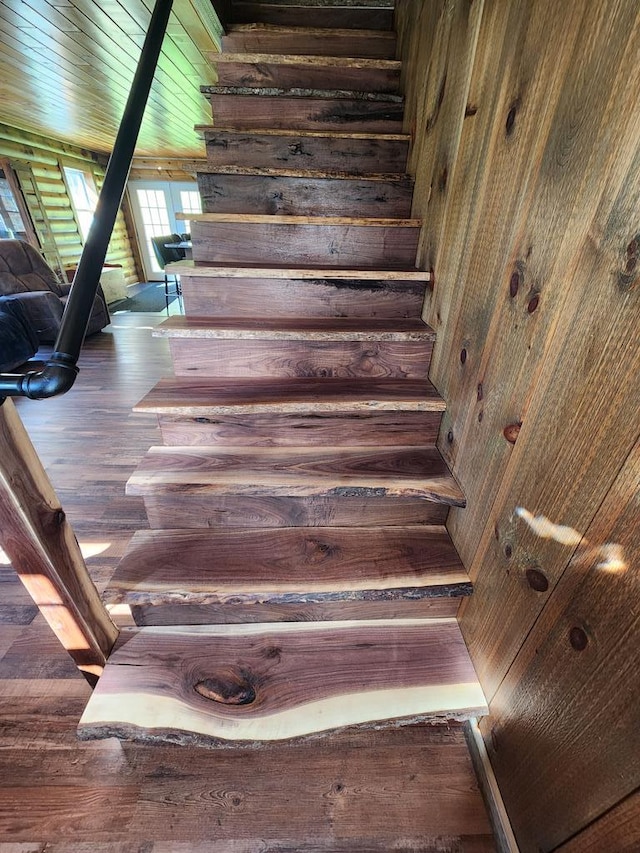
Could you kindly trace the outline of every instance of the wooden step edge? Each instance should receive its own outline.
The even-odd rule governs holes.
[[[365,270],[321,268],[227,266],[223,265],[197,264],[190,260],[175,262],[166,266],[167,272],[184,276],[214,278],[238,278],[285,279],[308,280],[340,279],[368,281],[384,280],[396,282],[422,282],[427,283],[431,281],[430,271],[418,270]]]
[[[450,506],[465,507],[466,501],[463,492],[435,447],[397,446],[390,448],[363,446],[356,448],[315,447],[311,453],[307,447],[286,447],[254,446],[244,448],[217,446],[151,446],[127,482],[125,494],[137,496],[178,494],[182,496],[211,494],[249,497],[360,498],[415,498]],[[408,454],[414,458],[426,452],[426,457],[420,464],[419,472],[394,474],[361,469],[354,473],[345,470],[344,464],[353,461]],[[230,457],[230,464],[223,464],[224,457]],[[323,457],[329,468],[322,469]]]
[[[430,721],[463,720],[488,713],[487,704],[455,618],[435,620],[379,620],[375,622],[293,623],[124,629],[77,727],[80,739],[115,737],[153,742],[164,741],[214,747],[290,741],[353,726],[381,728]]]
[[[401,380],[394,384],[394,390],[400,384],[409,386],[404,393],[400,390],[388,397],[382,393],[381,383],[373,384],[369,391],[365,382],[358,383],[358,393],[344,391],[339,379],[327,385],[326,380],[284,383],[234,381],[228,386],[238,398],[230,400],[224,383],[165,378],[161,380],[133,407],[133,411],[138,412],[206,418],[225,415],[248,414],[373,414],[379,412],[422,412],[441,413],[446,410],[446,403],[430,382]],[[280,393],[272,394],[275,387]],[[338,386],[334,393],[333,385]]]
[[[394,0],[346,0],[309,0],[266,0],[267,5],[277,5],[278,7],[289,6],[318,7],[329,8],[336,7],[344,9],[346,7],[353,9],[381,9],[394,10]],[[260,4],[260,0],[256,1]]]
[[[237,224],[265,224],[275,226],[295,226],[366,227],[407,228],[420,228],[422,224],[422,219],[359,218],[355,217],[336,217],[318,216],[253,214],[177,213],[175,218],[192,222],[203,222]]]
[[[394,141],[411,142],[411,134],[392,133],[340,132],[286,129],[263,128],[259,129],[238,129],[233,127],[221,125],[199,124],[194,126],[196,132],[202,133],[206,136],[221,133],[239,133],[243,135],[253,136],[264,135],[294,137],[335,138],[361,140]]]
[[[353,39],[358,38],[368,39],[375,38],[396,42],[396,33],[391,30],[367,29],[356,29],[313,27],[300,27],[263,23],[232,23],[227,26],[227,34],[231,35],[235,33],[249,33],[261,31],[276,35],[306,36],[341,37]]]
[[[216,340],[322,341],[347,342],[355,341],[364,342],[435,342],[435,331],[417,319],[415,325],[405,322],[406,328],[390,329],[366,329],[366,323],[362,323],[363,329],[353,328],[340,329],[339,321],[332,326],[327,322],[327,328],[287,328],[276,320],[262,323],[262,328],[249,322],[243,327],[239,325],[225,323],[225,319],[191,318],[178,316],[169,318],[153,328],[152,335],[157,337]],[[402,327],[402,323],[390,324]]]
[[[410,189],[413,185],[415,179],[410,175],[404,172],[384,173],[351,173],[344,171],[318,170],[303,170],[284,167],[280,168],[243,166],[218,166],[204,161],[186,161],[180,165],[183,170],[191,173],[229,175],[279,177],[289,177],[307,179],[316,179],[339,180],[365,182],[391,182],[401,184],[406,184]]]
[[[358,58],[334,56],[294,54],[239,53],[220,53],[211,51],[206,54],[207,58],[214,64],[268,64],[294,66],[314,66],[323,67],[328,66],[349,69],[401,71],[403,61],[386,59],[368,58]]]
[[[472,594],[472,584],[443,525],[427,525],[423,527],[362,529],[333,527],[293,528],[246,528],[241,531],[195,530],[142,530],[135,533],[102,597],[106,604],[153,605],[181,603],[195,605],[222,604],[304,604],[346,601],[408,601],[439,597],[463,597]]]
[[[239,97],[254,96],[266,98],[285,98],[331,100],[350,100],[377,103],[390,103],[400,105],[404,102],[404,96],[387,93],[340,89],[322,89],[295,87],[288,88],[272,86],[224,86],[204,85],[200,87],[200,92],[207,97],[214,96],[228,96]]]

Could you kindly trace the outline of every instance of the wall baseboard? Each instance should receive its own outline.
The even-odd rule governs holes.
[[[476,774],[494,832],[498,853],[519,853],[519,849],[500,791],[497,781],[490,762],[486,747],[477,723],[477,719],[471,719],[465,726],[465,735]]]

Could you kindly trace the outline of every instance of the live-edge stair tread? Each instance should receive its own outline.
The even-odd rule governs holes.
[[[157,446],[150,449],[128,481],[126,493],[137,495],[157,495],[178,494],[182,496],[210,494],[246,496],[325,497],[409,497],[456,506],[464,506],[464,495],[435,447],[296,448],[264,447],[237,448],[215,447],[171,447]]]
[[[389,269],[376,270],[359,268],[347,269],[299,266],[278,266],[232,265],[224,263],[203,262],[197,263],[191,260],[185,260],[166,265],[166,271],[180,275],[219,278],[291,278],[312,280],[317,279],[347,279],[367,281],[377,280],[430,282],[430,272],[414,269],[407,270]]]
[[[387,379],[359,381],[337,379],[329,383],[322,379],[258,380],[221,380],[164,378],[134,407],[135,411],[199,415],[272,412],[278,413],[331,412],[427,411],[442,412],[445,408],[444,402],[429,381]]]
[[[240,339],[334,341],[433,341],[436,333],[419,318],[323,318],[269,319],[196,317],[177,315],[167,319],[153,329],[153,335],[161,337],[227,339]]]
[[[377,600],[462,595],[470,593],[470,581],[444,526],[434,525],[425,527],[364,529],[331,527],[227,530],[164,530],[140,531],[135,534],[103,596],[108,603],[127,603],[131,605],[177,603],[185,605],[218,603],[249,604],[280,603],[284,604],[329,601]]]
[[[152,741],[165,739],[214,746],[294,739],[355,725],[399,724],[421,720],[461,719],[486,713],[486,702],[455,619],[360,622],[303,623],[147,628],[123,632],[77,728],[81,739],[115,736]]]

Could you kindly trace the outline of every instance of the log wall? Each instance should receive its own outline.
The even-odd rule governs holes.
[[[640,657],[639,624],[640,349],[637,344],[640,314],[640,9],[634,0],[559,4],[550,0],[397,0],[397,21],[407,103],[407,128],[415,134],[410,166],[417,179],[413,215],[424,219],[418,263],[434,272],[434,285],[425,302],[424,318],[438,333],[430,377],[449,406],[438,443],[467,495],[468,509],[451,511],[448,527],[476,587],[461,612],[461,626],[492,708],[481,728],[522,851],[550,851],[576,837],[614,840],[598,849],[617,849],[609,815],[638,807],[640,737],[636,720]],[[638,812],[625,831],[634,832],[627,849],[640,848]]]
[[[74,213],[64,180],[62,169],[64,165],[90,171],[99,190],[103,179],[106,165],[105,157],[71,145],[42,137],[0,123],[0,157],[7,158],[17,175],[45,257],[54,268],[61,269],[75,267],[82,251],[82,243]],[[141,280],[142,273],[137,264],[135,251],[125,219],[126,207],[118,215],[106,259],[106,263],[121,265],[128,284]]]

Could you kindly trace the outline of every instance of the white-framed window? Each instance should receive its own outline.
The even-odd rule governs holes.
[[[196,182],[143,181],[130,181],[128,187],[132,210],[138,234],[140,247],[147,280],[158,280],[163,277],[153,249],[151,238],[165,235],[176,234],[181,235],[190,232],[190,222],[176,219],[176,214],[180,212],[191,213],[201,213],[200,197]]]
[[[98,194],[92,173],[78,168],[63,166],[64,175],[83,243],[86,241],[92,222],[98,199]]]

